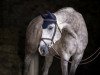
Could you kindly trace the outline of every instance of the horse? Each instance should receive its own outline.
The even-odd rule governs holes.
[[[83,17],[82,14],[81,14],[71,7],[66,7],[61,9],[60,9],[54,13],[52,13],[48,11],[44,14],[42,14],[34,19],[32,20],[27,29],[26,36],[26,47],[25,70],[25,75],[37,75],[38,73],[38,58],[37,53],[38,51],[41,56],[45,56],[45,63],[44,68],[43,75],[48,75],[48,72],[51,65],[53,61],[53,57],[57,55],[58,56],[60,57],[61,61],[61,63],[62,75],[75,75],[76,70],[79,64],[82,59],[84,52],[88,43],[88,34],[86,25]],[[68,70],[68,63],[70,59],[71,57],[71,64],[69,72]]]

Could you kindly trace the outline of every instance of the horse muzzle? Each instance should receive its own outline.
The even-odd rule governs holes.
[[[39,47],[39,52],[41,56],[46,56],[49,52],[49,48],[46,46],[44,45]]]

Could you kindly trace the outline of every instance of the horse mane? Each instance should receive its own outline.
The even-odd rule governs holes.
[[[35,53],[32,51],[36,51],[38,47],[42,33],[42,29],[41,25],[43,24],[43,18],[42,20],[41,16],[37,16],[39,17],[34,18],[29,24],[26,31],[26,50],[27,48],[26,53]]]

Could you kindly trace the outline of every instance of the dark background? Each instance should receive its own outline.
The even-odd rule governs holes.
[[[85,53],[83,59],[89,56],[93,53],[99,48],[100,44],[100,23],[100,4],[99,0],[62,0],[2,0],[4,1],[0,1],[0,38],[0,75],[21,75],[21,74],[23,70],[24,51],[25,45],[25,35],[26,29],[30,21],[40,13],[45,11],[46,10],[50,10],[48,11],[54,12],[63,7],[67,7],[70,6],[72,7],[82,14],[86,22],[87,27],[89,35],[89,41],[86,51],[85,49]],[[100,56],[98,56],[95,60],[88,64],[84,65],[82,65],[78,66],[78,68],[76,72],[76,75],[100,75]],[[60,60],[55,58],[54,59],[54,64],[53,62],[51,69],[50,67],[49,75],[61,75]],[[43,65],[43,60],[44,58],[40,56],[40,67]],[[40,68],[40,72],[39,74],[41,75],[42,69]]]

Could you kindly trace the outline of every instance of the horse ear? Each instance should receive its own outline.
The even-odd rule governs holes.
[[[52,13],[46,10],[46,13],[52,16]]]
[[[49,14],[52,18],[56,18],[54,16],[54,14],[50,13],[52,12],[46,11],[48,15]]]

